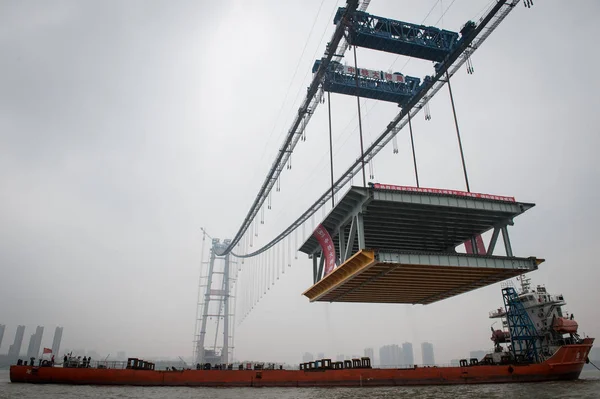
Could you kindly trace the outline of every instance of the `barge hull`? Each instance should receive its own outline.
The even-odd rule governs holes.
[[[173,386],[238,387],[340,387],[424,385],[439,385],[526,382],[568,380],[578,379],[594,340],[588,337],[580,344],[563,346],[549,359],[540,364],[517,365],[479,365],[464,367],[418,367],[407,369],[392,369],[362,368],[335,370],[331,369],[311,370],[185,370],[172,371],[150,370],[12,366],[10,370],[11,382],[21,383],[89,385]]]

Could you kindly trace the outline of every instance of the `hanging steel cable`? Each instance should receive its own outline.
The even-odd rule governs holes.
[[[519,2],[519,0],[505,0],[497,2],[474,30],[472,34],[445,59],[442,66],[438,68],[434,77],[427,80],[422,88],[404,107],[380,135],[364,152],[364,156],[358,158],[335,183],[333,190],[329,189],[316,200],[306,211],[270,242],[253,252],[244,254],[233,254],[238,257],[243,258],[256,256],[272,247],[300,226],[331,198],[332,193],[337,193],[350,181],[354,175],[360,171],[364,162],[369,162],[408,122],[408,113],[412,119],[444,85],[448,79],[454,75],[457,71]],[[323,71],[322,64],[315,76]]]

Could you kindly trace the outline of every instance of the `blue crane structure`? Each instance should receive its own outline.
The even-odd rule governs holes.
[[[415,77],[405,76],[397,72],[391,73],[387,73],[380,71],[370,71],[362,68],[357,74],[351,66],[347,71],[339,62],[331,62],[325,72],[323,84],[323,89],[328,92],[350,95],[396,103],[402,105],[409,101],[416,93],[420,88],[421,79]],[[316,60],[313,66],[312,72],[316,74],[321,64],[321,60]],[[358,74],[358,86],[355,80]]]
[[[538,337],[534,326],[516,291],[513,287],[509,286],[502,289],[503,298],[511,340],[511,350],[516,360],[522,358],[525,360],[539,362],[537,345],[536,344]]]
[[[460,41],[471,33],[475,27],[474,22],[468,22],[461,31],[463,37],[459,40],[458,33],[434,27],[414,24],[381,17],[358,11],[351,14],[347,18],[345,7],[340,7],[337,12],[334,19],[334,25],[343,22],[348,28],[348,42],[352,45],[433,61],[441,62],[454,50],[460,45]]]

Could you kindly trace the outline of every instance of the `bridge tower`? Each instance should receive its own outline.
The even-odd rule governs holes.
[[[221,255],[232,240],[226,239],[221,242],[218,238],[213,238],[208,261],[202,260],[200,272],[196,318],[196,324],[194,352],[194,364],[224,364],[232,362],[233,352],[234,323],[235,295],[230,295],[236,279],[236,262],[232,261],[231,254]]]

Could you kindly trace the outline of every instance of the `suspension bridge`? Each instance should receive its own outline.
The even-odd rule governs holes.
[[[465,22],[454,31],[408,22],[367,13],[369,1],[347,0],[333,18],[334,30],[321,57],[313,62],[311,82],[305,96],[253,201],[237,232],[225,240],[214,238],[203,228],[202,269],[199,284],[194,351],[196,363],[230,363],[233,357],[235,320],[241,324],[301,252],[312,260],[312,284],[303,294],[311,301],[428,304],[535,270],[543,260],[535,257],[520,257],[513,254],[508,227],[514,225],[514,219],[534,206],[511,197],[471,192],[451,83],[452,78],[463,66],[468,74],[474,73],[471,57],[518,4],[519,0],[494,0],[478,20]],[[282,172],[291,169],[291,158],[298,144],[305,140],[306,130],[316,109],[328,103],[330,186],[290,224],[262,246],[253,245],[260,225],[265,223],[265,210],[272,208],[272,190],[279,191]],[[426,120],[431,118],[428,103],[445,85],[448,90],[466,189],[427,188],[420,185],[413,133],[412,120],[423,110]],[[356,98],[360,153],[347,169],[335,176],[331,121],[331,93]],[[398,153],[397,134],[404,130],[410,135],[415,185],[405,186],[367,182],[366,169],[372,179],[372,161],[392,141],[393,152]],[[410,77],[400,72],[361,68],[356,53],[358,47],[432,62],[431,75]],[[364,142],[362,121],[361,98],[397,104],[400,110],[367,147]],[[481,235],[489,231],[492,235],[486,246]],[[495,250],[500,237],[503,244],[502,255]],[[314,220],[320,209],[324,216],[315,226]],[[525,0],[525,8],[531,7],[533,1]]]

